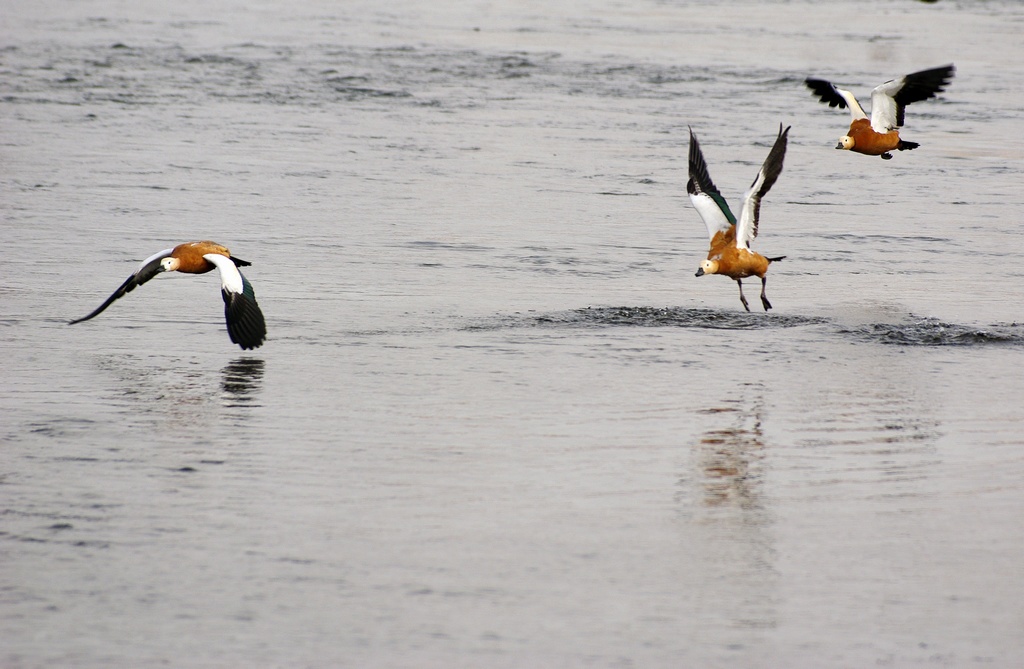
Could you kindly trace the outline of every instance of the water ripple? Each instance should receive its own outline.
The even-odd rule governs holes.
[[[741,311],[732,311],[679,307],[621,307],[591,307],[541,314],[516,314],[487,319],[469,326],[469,330],[488,330],[519,327],[595,327],[618,326],[649,327],[675,327],[738,330],[803,326],[826,322],[823,318],[794,315],[749,313]]]
[[[873,323],[839,327],[837,332],[865,341],[905,346],[966,346],[999,344],[1024,345],[1024,327],[1020,324],[997,324],[985,327],[964,325],[949,323],[933,318],[922,318],[912,322],[894,323]]]
[[[559,324],[572,325],[660,327],[664,326],[718,329],[753,329],[775,327],[791,327],[821,323],[824,319],[784,314],[758,314],[739,311],[729,311],[700,308],[669,307],[665,308],[649,307],[590,307],[581,309],[545,315],[537,317],[537,325]]]
[[[909,316],[898,322],[877,322],[852,325],[842,324],[826,317],[772,313],[767,314],[702,308],[672,307],[591,307],[541,314],[498,316],[470,325],[467,330],[490,330],[521,327],[672,327],[723,330],[751,330],[830,325],[836,334],[862,342],[904,346],[940,347],[945,346],[1024,345],[1024,324],[1015,323],[984,326],[955,324],[932,318]]]

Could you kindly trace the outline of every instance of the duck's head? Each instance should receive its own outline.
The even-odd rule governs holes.
[[[854,145],[854,139],[848,135],[840,138],[838,143],[835,148],[843,150],[851,150]]]
[[[705,274],[717,274],[719,267],[718,260],[706,259],[700,264],[695,276],[699,277]]]
[[[177,258],[171,257],[166,257],[161,260],[160,265],[161,270],[166,272],[175,271],[179,268],[180,262]]]

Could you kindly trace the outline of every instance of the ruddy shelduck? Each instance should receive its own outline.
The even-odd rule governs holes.
[[[904,123],[905,107],[912,103],[932,98],[949,84],[955,72],[954,64],[913,73],[886,82],[874,88],[871,94],[871,113],[870,120],[852,93],[837,87],[828,81],[814,78],[806,78],[805,83],[821,101],[832,107],[849,108],[853,119],[847,134],[840,138],[836,148],[869,155],[878,155],[887,160],[892,158],[891,150],[903,151],[918,148],[919,144],[902,140],[898,134]]]
[[[263,344],[266,336],[265,319],[256,301],[253,287],[237,268],[251,263],[232,256],[226,247],[211,241],[200,241],[181,244],[173,248],[161,251],[144,260],[137,270],[102,304],[88,316],[69,322],[73,324],[89,320],[100,314],[116,300],[163,272],[175,271],[193,274],[201,274],[219,269],[228,332],[231,340],[245,350],[257,348]]]
[[[749,246],[757,235],[761,200],[768,192],[781,173],[788,140],[789,126],[784,131],[780,123],[778,137],[749,189],[745,193],[738,222],[723,197],[710,178],[707,165],[696,137],[690,128],[688,195],[692,203],[706,226],[710,239],[709,253],[696,272],[697,277],[707,274],[720,274],[734,279],[738,284],[741,302],[746,310],[751,311],[743,292],[742,279],[752,276],[760,277],[762,286],[760,296],[765,311],[773,308],[766,295],[766,275],[770,263],[782,260],[785,256],[769,258],[752,251]]]

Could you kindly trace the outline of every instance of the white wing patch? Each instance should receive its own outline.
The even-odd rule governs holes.
[[[780,123],[779,134],[772,148],[760,169],[754,181],[744,195],[739,219],[737,224],[735,241],[737,248],[748,250],[758,231],[759,213],[761,200],[770,190],[782,172],[784,159],[788,143],[788,126],[784,131]]]
[[[899,127],[897,122],[898,116],[898,109],[895,97],[903,87],[905,82],[905,76],[898,79],[888,81],[874,88],[871,95],[872,104],[871,125],[874,131],[882,134],[887,133]]]
[[[735,240],[737,248],[750,250],[750,245],[756,237],[758,224],[760,201],[758,190],[764,182],[764,174],[762,169],[758,175],[751,187],[744,194],[740,216],[737,224]]]
[[[221,277],[222,289],[230,293],[239,294],[243,293],[243,280],[241,275],[234,263],[230,258],[219,254],[205,254],[203,258],[214,264],[218,269]]]
[[[155,261],[160,260],[171,255],[174,249],[166,249],[152,255],[143,261],[142,262],[136,272],[136,274],[140,273],[147,265]]]
[[[691,202],[706,226],[710,240],[719,232],[726,232],[732,227],[732,223],[728,219],[721,209],[716,201],[709,195],[705,193],[697,193],[689,195]]]
[[[852,120],[866,119],[868,117],[852,92],[836,87],[833,88],[841,95],[846,102],[851,112]]]

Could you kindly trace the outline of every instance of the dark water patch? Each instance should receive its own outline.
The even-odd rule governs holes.
[[[707,86],[725,81],[739,87],[778,85],[779,71],[681,66],[645,62],[627,63],[567,59],[557,52],[506,51],[490,53],[473,50],[400,47],[384,48],[341,48],[316,44],[297,48],[257,44],[229,45],[215,51],[194,51],[182,45],[129,46],[119,43],[114,46],[67,47],[48,45],[30,45],[8,55],[7,71],[12,75],[0,84],[0,95],[12,102],[72,104],[113,102],[119,104],[148,105],[225,99],[258,103],[317,105],[332,102],[368,102],[392,107],[397,104],[459,108],[493,101],[533,98],[545,94],[561,97],[674,99],[692,92],[693,85]]]
[[[589,307],[549,313],[501,315],[477,322],[465,328],[469,330],[489,330],[530,327],[670,327],[724,330],[752,330],[832,325],[823,332],[831,331],[843,337],[862,342],[910,346],[926,346],[1024,345],[1024,324],[1015,323],[980,326],[950,323],[932,318],[911,318],[900,322],[880,322],[851,325],[841,324],[830,318],[772,312],[768,313],[683,307],[621,307]]]
[[[902,245],[908,242],[921,242],[933,244],[948,244],[955,243],[955,239],[923,235],[898,235],[876,234],[834,233],[819,233],[822,239],[844,241],[861,242],[870,241],[882,245],[892,244],[897,245]]]
[[[49,420],[31,423],[26,427],[30,433],[48,438],[71,438],[85,433],[95,428],[96,422],[85,418],[57,418]]]
[[[203,64],[210,65],[224,65],[236,67],[251,68],[256,68],[255,64],[246,62],[242,59],[231,56],[219,54],[199,54],[197,55],[182,55],[182,63],[189,65]]]
[[[430,240],[411,241],[404,245],[419,250],[438,251],[477,252],[486,252],[493,251],[493,248],[470,243],[453,243]]]
[[[520,314],[505,316],[475,324],[467,329],[482,330],[516,327],[601,327],[616,326],[639,327],[672,327],[735,330],[750,330],[768,328],[786,328],[820,324],[827,321],[820,318],[795,315],[754,313],[698,308],[674,307],[591,307],[544,314],[528,315]]]
[[[821,323],[821,319],[781,314],[767,314],[697,308],[671,307],[664,308],[648,307],[590,307],[581,309],[538,317],[537,324],[597,325],[656,327],[686,327],[716,329],[758,329],[770,327],[793,327]]]
[[[525,54],[513,54],[511,55],[505,55],[490,59],[493,65],[497,67],[498,76],[505,78],[520,78],[530,76],[530,70],[538,66]]]
[[[537,272],[549,274],[567,274],[586,277],[608,276],[617,264],[611,261],[601,259],[587,258],[571,255],[562,256],[551,254],[535,254],[523,256],[501,256],[501,259],[508,261],[511,265],[524,268],[531,272]]]
[[[346,100],[351,101],[366,98],[402,98],[411,97],[412,94],[404,90],[384,90],[368,87],[341,85],[333,85],[333,90]]]
[[[927,347],[950,346],[1004,345],[1024,345],[1024,325],[1015,323],[1009,324],[997,324],[985,327],[955,324],[932,318],[924,318],[902,323],[871,323],[852,326],[840,326],[837,332],[863,341],[904,346],[923,346]]]

